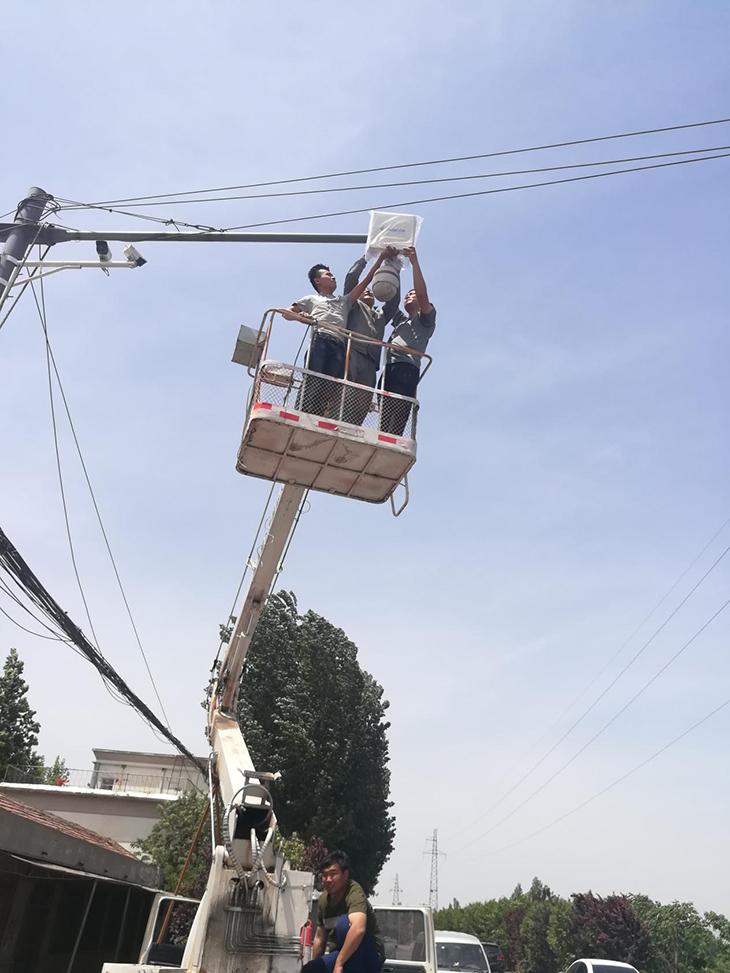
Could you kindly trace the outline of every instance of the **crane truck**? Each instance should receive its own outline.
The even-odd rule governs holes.
[[[313,899],[313,874],[292,869],[275,845],[276,819],[271,789],[278,776],[276,768],[256,769],[237,721],[237,702],[246,656],[308,490],[313,490],[375,503],[391,500],[394,514],[399,515],[407,502],[407,475],[416,460],[417,400],[324,375],[268,357],[277,309],[266,311],[257,330],[241,328],[233,360],[245,365],[253,379],[237,466],[239,472],[282,484],[252,575],[250,584],[230,635],[208,708],[207,734],[210,746],[210,780],[221,809],[221,843],[214,846],[209,877],[177,969],[192,973],[296,973],[309,953],[308,927]],[[429,909],[395,914],[388,926],[396,953],[387,961],[391,970],[401,966],[416,973],[434,973],[433,934]],[[105,963],[102,973],[160,973],[171,968],[169,956],[155,940],[159,908],[170,896],[157,896],[138,964]],[[374,395],[370,410],[362,424],[348,423],[347,402],[352,391]],[[385,398],[408,413],[402,436],[385,431],[382,420]],[[406,500],[397,509],[392,496],[402,482],[406,490]],[[320,414],[302,409],[304,402],[321,402]],[[344,331],[349,359],[352,332]],[[389,344],[356,336],[387,348]]]

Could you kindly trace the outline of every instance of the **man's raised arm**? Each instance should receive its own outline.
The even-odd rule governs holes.
[[[425,314],[429,313],[432,307],[428,298],[427,287],[419,263],[415,247],[409,247],[404,249],[403,253],[411,261],[413,272],[413,278],[414,288],[419,304],[420,311]]]
[[[389,247],[381,251],[370,269],[363,280],[356,284],[350,293],[353,306],[369,286],[376,272],[386,258],[391,258],[397,254],[395,248]]]
[[[354,263],[346,275],[343,288],[343,294],[349,294],[357,283],[367,263],[367,256],[364,255]]]

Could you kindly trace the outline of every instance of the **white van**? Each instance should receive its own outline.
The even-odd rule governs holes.
[[[465,933],[450,931],[435,930],[436,953],[438,973],[454,973],[454,971],[470,971],[470,973],[491,973],[489,962],[480,941],[477,937]]]

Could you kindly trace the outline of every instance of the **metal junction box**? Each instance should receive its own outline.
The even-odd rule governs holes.
[[[260,359],[264,342],[264,335],[259,331],[243,325],[240,328],[232,358],[233,362],[249,367],[255,367]]]

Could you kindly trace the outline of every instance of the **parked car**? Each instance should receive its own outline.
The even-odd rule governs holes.
[[[485,942],[483,940],[481,944],[486,954],[492,973],[504,973],[505,969],[505,958],[499,945],[493,942]]]
[[[468,971],[468,973],[491,973],[489,961],[482,945],[478,938],[469,934],[451,931],[435,930],[435,938],[437,967],[438,973],[455,973],[455,971]]]
[[[566,973],[638,973],[635,967],[629,964],[619,961],[600,959],[580,959],[573,962],[568,968]]]

